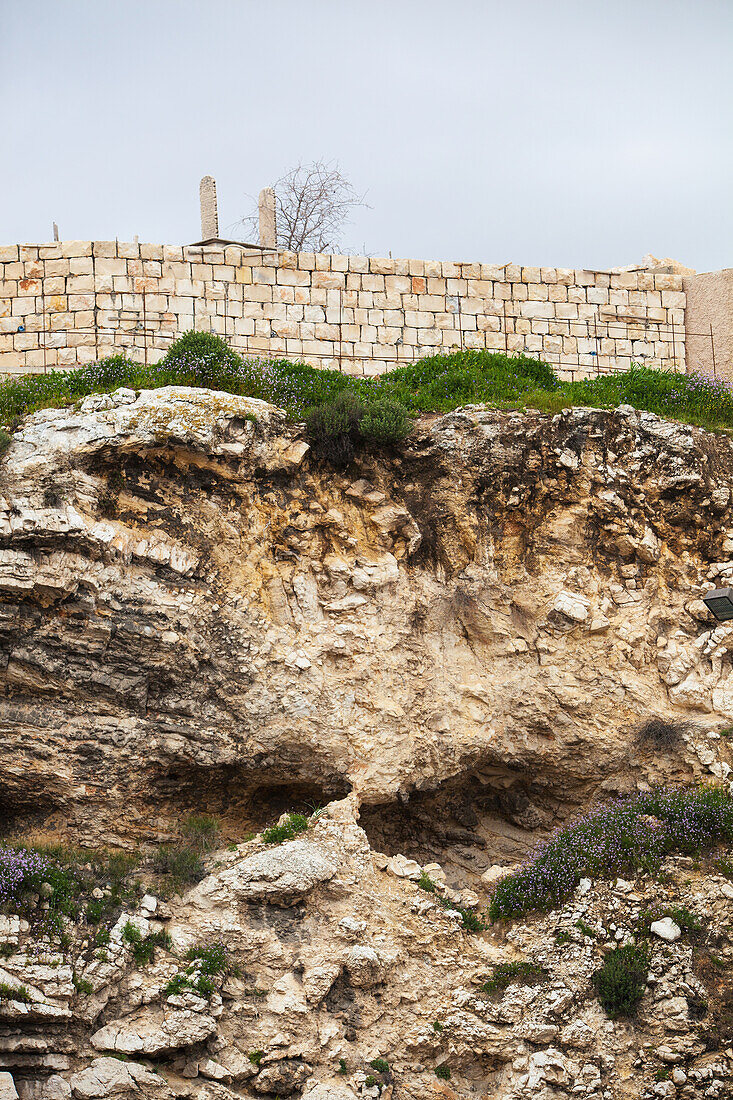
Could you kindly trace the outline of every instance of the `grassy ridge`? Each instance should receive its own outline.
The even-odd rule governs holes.
[[[500,408],[532,407],[551,413],[570,406],[615,407],[625,403],[670,418],[712,429],[733,428],[733,392],[725,384],[700,377],[639,366],[622,373],[575,382],[561,382],[548,365],[534,358],[481,351],[467,351],[431,356],[410,365],[394,369],[375,379],[358,378],[286,360],[242,359],[218,338],[206,333],[186,333],[157,365],[145,366],[117,355],[74,370],[26,376],[0,384],[0,425],[12,428],[20,417],[41,408],[66,406],[91,393],[108,392],[123,386],[138,390],[169,385],[202,386],[266,400],[287,410],[292,419],[303,419],[308,409],[331,402],[347,388],[372,401],[386,399],[399,402],[411,412],[447,412],[464,404],[483,403]]]

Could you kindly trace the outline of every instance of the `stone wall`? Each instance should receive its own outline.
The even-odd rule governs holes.
[[[733,382],[733,268],[684,277],[683,284],[687,302],[686,315],[686,341],[688,370],[694,370],[706,375],[721,377]]]
[[[563,374],[584,375],[603,370],[626,369],[632,361],[685,368],[685,297],[681,275],[640,270],[615,272],[333,255],[259,251],[231,245],[177,247],[135,243],[66,241],[57,243],[0,247],[0,373],[11,374],[84,364],[117,350],[155,362],[179,334],[193,327],[222,334],[242,353],[297,358],[355,373],[375,373],[438,351],[464,347],[530,353],[555,364]]]

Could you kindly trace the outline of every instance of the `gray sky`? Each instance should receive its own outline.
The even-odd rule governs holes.
[[[62,237],[186,243],[199,237],[198,181],[207,172],[217,177],[221,231],[249,210],[249,197],[300,160],[334,159],[370,203],[343,232],[346,248],[371,254],[599,268],[635,262],[647,252],[676,258],[702,271],[733,265],[733,2],[727,0],[239,0],[0,0],[0,243],[51,239],[51,222],[57,220]]]

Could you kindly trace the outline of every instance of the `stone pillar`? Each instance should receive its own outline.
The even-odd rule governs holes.
[[[200,182],[201,240],[218,238],[219,234],[218,215],[215,178],[205,175]]]
[[[276,203],[274,189],[266,188],[260,192],[259,201],[259,244],[265,247],[275,249],[277,245],[276,214]]]
[[[682,278],[686,297],[685,322],[686,334],[686,363],[688,372],[697,372],[733,383],[733,268],[719,271],[697,274]]]

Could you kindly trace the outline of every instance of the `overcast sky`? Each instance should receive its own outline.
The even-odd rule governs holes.
[[[733,266],[733,0],[187,0],[0,0],[0,243],[50,240],[55,219],[63,239],[121,239],[184,244],[199,239],[198,183],[204,173],[216,177],[222,233],[249,210],[249,198],[298,161],[334,160],[370,203],[343,232],[346,250],[382,255],[601,268],[634,262],[648,252],[676,258],[701,271]]]

